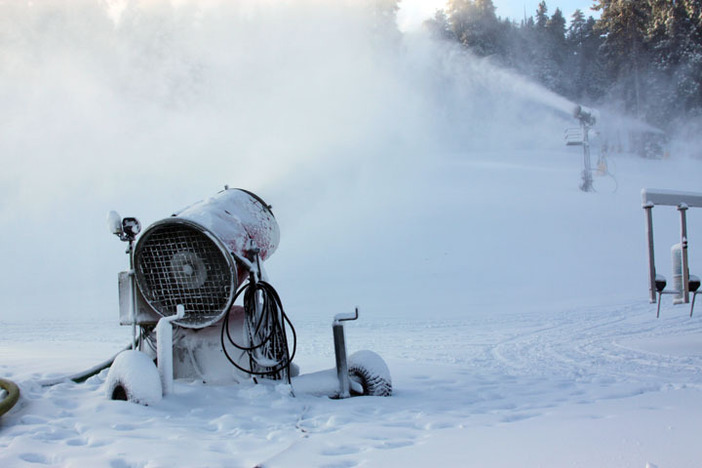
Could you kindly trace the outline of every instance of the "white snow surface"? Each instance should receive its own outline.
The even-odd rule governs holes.
[[[106,375],[105,382],[105,397],[110,400],[115,390],[121,387],[124,391],[126,399],[131,402],[148,406],[152,406],[161,401],[164,388],[158,371],[151,357],[141,351],[133,350],[127,350],[117,355]]]
[[[645,467],[648,462],[657,466],[695,467],[700,461],[698,437],[702,392],[702,323],[673,312],[656,321],[649,305],[644,302],[559,310],[547,309],[523,315],[519,310],[497,316],[466,314],[465,318],[441,319],[424,318],[386,319],[367,316],[347,326],[349,348],[372,348],[385,357],[393,375],[393,397],[358,397],[340,401],[301,393],[293,397],[287,385],[257,385],[213,386],[176,381],[174,393],[149,407],[104,399],[106,371],[82,384],[64,383],[49,387],[38,386],[37,379],[91,364],[94,356],[108,353],[128,337],[126,331],[108,323],[81,323],[45,323],[42,329],[3,323],[2,374],[19,382],[23,396],[19,405],[1,419],[0,456],[3,466],[292,466],[554,466]],[[297,324],[302,336],[299,361],[303,373],[333,366],[330,326],[300,319]]]
[[[642,187],[699,192],[702,170],[699,149],[685,141],[672,142],[670,159],[650,160],[611,153],[610,166],[617,178],[595,177],[596,194],[579,192],[582,149],[564,146],[563,129],[578,125],[563,110],[573,104],[490,64],[410,34],[381,40],[357,1],[180,1],[118,2],[0,2],[3,30],[0,98],[8,123],[0,127],[0,227],[5,247],[0,278],[0,376],[17,382],[21,390],[20,402],[0,419],[0,467],[313,467],[393,466],[518,467],[700,467],[699,429],[702,418],[702,304],[693,316],[665,296],[659,320],[648,294]],[[292,389],[282,384],[209,385],[177,380],[172,394],[149,406],[105,399],[106,370],[81,384],[61,380],[107,359],[130,341],[131,328],[118,326],[117,272],[126,269],[125,245],[104,229],[105,214],[112,209],[139,218],[145,227],[178,209],[216,194],[226,184],[251,190],[272,205],[280,230],[280,246],[264,266],[298,332],[297,363],[307,383],[328,386],[334,361],[331,326],[334,315],[360,309],[359,321],[345,323],[348,354],[368,348],[384,358],[392,376],[393,396],[332,400],[309,388]],[[679,217],[674,207],[653,208],[658,272],[671,279],[669,247],[679,241]],[[688,211],[691,274],[701,274],[702,209]],[[593,136],[593,163],[601,143]]]

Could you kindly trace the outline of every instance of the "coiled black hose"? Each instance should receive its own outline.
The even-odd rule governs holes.
[[[238,369],[252,376],[265,376],[275,379],[285,378],[290,384],[290,366],[296,352],[296,333],[291,321],[285,313],[278,293],[270,284],[264,281],[249,281],[235,294],[234,302],[243,293],[245,317],[248,326],[249,346],[245,346],[235,341],[231,335],[229,325],[229,312],[224,317],[221,335],[222,348],[227,359]],[[249,357],[249,369],[242,366],[229,354],[225,340],[225,336],[230,344],[239,350],[246,352]],[[286,326],[290,329],[292,336],[292,352],[290,354],[286,332]],[[256,353],[263,353],[270,362],[262,364],[256,360]],[[259,316],[256,312],[256,303],[259,293],[261,298],[261,312]]]

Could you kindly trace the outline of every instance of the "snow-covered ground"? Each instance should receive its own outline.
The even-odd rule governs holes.
[[[611,152],[609,164],[617,179],[595,178],[596,194],[579,192],[582,150],[563,146],[563,129],[577,124],[567,112],[571,103],[491,65],[413,34],[385,39],[371,33],[357,2],[187,2],[111,2],[112,20],[104,14],[104,1],[0,3],[3,30],[0,102],[10,118],[0,129],[0,230],[5,248],[0,277],[0,376],[20,384],[21,402],[0,419],[0,466],[150,467],[183,466],[260,466],[697,467],[702,459],[696,432],[702,419],[702,307],[694,314],[665,297],[660,320],[647,300],[647,263],[640,189],[648,187],[700,192],[702,160],[672,144],[670,159],[652,160]],[[394,396],[338,400],[292,392],[284,385],[211,386],[177,380],[173,393],[149,407],[104,398],[106,371],[85,382],[42,386],[41,382],[86,369],[114,354],[130,340],[130,328],[118,326],[116,273],[127,266],[123,245],[105,229],[105,215],[113,209],[140,219],[145,226],[219,190],[224,184],[253,190],[271,204],[281,228],[281,245],[265,266],[299,334],[297,362],[304,374],[334,367],[331,317],[359,306],[360,319],[346,326],[349,352],[369,348],[387,360],[393,379]],[[673,208],[655,207],[654,216],[658,270],[670,278],[670,246],[678,241],[678,216]],[[691,273],[701,275],[702,214],[689,210]],[[593,161],[602,142],[593,138]]]
[[[82,370],[111,355],[129,340],[129,327],[117,327],[117,321],[3,320],[0,335],[0,374],[21,384],[22,402],[0,421],[0,458],[3,466],[306,466],[525,466],[698,467],[702,454],[696,441],[702,410],[702,311],[690,318],[687,308],[665,302],[660,320],[646,298],[643,216],[637,191],[628,186],[653,178],[670,187],[681,162],[620,158],[617,166],[633,176],[620,176],[620,189],[614,194],[579,193],[573,153],[562,152],[560,189],[543,188],[550,176],[529,184],[530,209],[488,197],[478,201],[465,195],[472,185],[436,186],[452,196],[438,200],[444,208],[415,211],[420,225],[434,212],[433,226],[463,228],[452,224],[456,210],[494,209],[497,202],[507,218],[544,215],[546,224],[525,225],[518,234],[532,237],[545,250],[560,226],[580,224],[593,239],[629,240],[636,248],[598,246],[608,257],[577,247],[550,256],[524,248],[522,257],[514,252],[501,264],[509,274],[490,291],[501,296],[491,301],[470,283],[477,267],[488,277],[496,274],[489,265],[429,260],[408,257],[406,263],[383,267],[374,279],[383,295],[361,281],[350,286],[361,309],[361,319],[346,326],[349,350],[372,349],[385,358],[393,374],[393,397],[361,397],[342,401],[301,394],[293,397],[285,385],[208,386],[176,381],[175,392],[150,408],[104,398],[105,371],[83,384],[66,383],[42,388],[39,381]],[[305,373],[334,367],[330,313],[325,313],[326,302],[352,293],[339,284],[335,274],[323,275],[289,293],[292,300],[307,304],[290,311],[300,338],[297,362]],[[462,175],[469,178],[473,171],[489,171],[494,183],[514,171],[514,166],[472,162]],[[401,273],[419,261],[430,265],[415,278]],[[698,162],[684,161],[689,177],[694,180],[702,169]],[[495,234],[497,245],[514,239],[500,229]],[[618,296],[608,288],[618,277],[624,294]],[[275,256],[299,258],[282,244]],[[661,229],[661,239],[678,232],[675,224]],[[552,196],[575,206],[532,200]],[[524,164],[521,174],[545,172]],[[597,206],[597,216],[583,214],[590,204]],[[657,221],[665,221],[665,209],[656,207]],[[328,255],[345,255],[349,247],[340,247]],[[576,266],[592,264],[593,259],[603,262],[600,268]],[[565,279],[549,276],[560,267]],[[392,236],[404,235],[403,228],[392,228]],[[527,261],[535,278],[522,272]],[[414,296],[422,309],[407,306]],[[449,269],[452,281],[435,265]],[[344,259],[357,274],[357,263]],[[466,232],[460,243],[472,244]],[[468,292],[481,298],[471,304]],[[385,268],[398,269],[394,277]]]
[[[80,323],[48,322],[39,328],[3,323],[2,374],[19,382],[24,395],[18,407],[2,418],[0,441],[2,466],[291,466],[510,466],[695,467],[701,458],[697,440],[702,398],[702,323],[675,312],[655,321],[650,306],[643,301],[602,307],[549,310],[527,314],[518,311],[492,316],[467,312],[464,318],[443,319],[419,318],[389,319],[366,317],[346,329],[350,349],[372,348],[385,357],[393,374],[394,394],[391,398],[363,397],[341,400],[302,395],[292,397],[286,385],[209,386],[176,381],[175,392],[151,407],[104,399],[105,372],[83,384],[64,383],[51,387],[41,387],[36,381],[87,366],[122,345],[129,335],[112,324]],[[296,324],[301,333],[299,362],[304,373],[333,366],[329,325],[302,320]]]

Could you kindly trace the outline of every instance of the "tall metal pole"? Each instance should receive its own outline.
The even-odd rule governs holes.
[[[685,303],[689,303],[689,281],[688,258],[688,244],[687,233],[686,212],[688,207],[684,202],[677,206],[681,217],[681,255],[682,277],[683,286],[682,284],[683,302]]]
[[[649,268],[649,297],[650,303],[656,303],[656,295],[657,291],[654,252],[653,226],[652,215],[653,204],[649,202],[643,206],[646,217],[646,231],[648,246]]]
[[[590,156],[589,133],[589,125],[583,120],[581,120],[581,125],[583,133],[583,155],[584,159],[583,180],[581,187],[580,187],[582,191],[587,192],[593,191],[593,183],[591,165]]]

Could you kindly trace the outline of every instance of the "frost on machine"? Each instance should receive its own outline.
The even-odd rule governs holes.
[[[121,218],[115,211],[109,214],[108,223],[113,234],[128,243],[129,270],[119,273],[120,324],[132,327],[133,336],[132,349],[119,355],[108,374],[106,393],[108,398],[151,404],[172,391],[174,379],[223,384],[278,381],[292,385],[294,392],[309,391],[339,398],[360,395],[390,396],[392,390],[390,374],[382,358],[371,351],[360,351],[347,358],[343,322],[358,319],[358,309],[352,314],[338,314],[332,323],[337,368],[308,375],[300,375],[298,366],[293,361],[296,349],[296,334],[292,322],[285,312],[280,297],[269,281],[263,264],[277,249],[280,238],[279,227],[270,207],[260,197],[246,190],[225,188],[222,192],[152,224],[142,232],[137,218]]]

